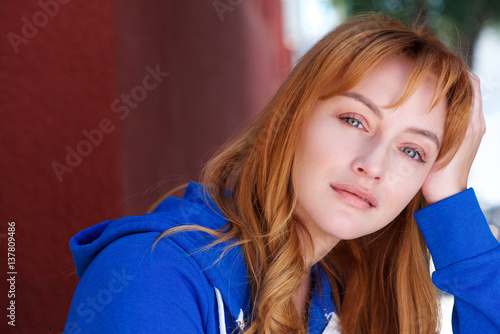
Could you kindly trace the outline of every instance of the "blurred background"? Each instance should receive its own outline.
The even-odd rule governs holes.
[[[20,0],[0,2],[0,148],[0,253],[7,268],[7,222],[16,222],[16,328],[9,327],[4,313],[8,304],[6,280],[8,269],[1,270],[0,333],[62,333],[73,292],[78,282],[68,245],[70,238],[80,230],[102,221],[128,215],[141,214],[161,195],[175,186],[198,178],[201,168],[219,146],[236,133],[265,105],[298,58],[319,38],[351,14],[366,11],[382,11],[401,20],[427,20],[445,42],[464,54],[475,72],[481,78],[487,131],[472,170],[470,183],[475,189],[493,232],[499,239],[500,215],[500,156],[497,152],[500,141],[500,64],[497,59],[500,52],[500,1],[428,0],[153,0],[147,1]],[[451,333],[449,321],[452,298],[444,295],[443,333]]]

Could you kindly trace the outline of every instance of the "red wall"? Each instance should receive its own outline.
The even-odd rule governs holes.
[[[218,13],[214,5],[217,1],[140,1],[122,0],[117,7],[110,0],[41,0],[53,4],[45,15],[39,1],[2,1],[0,13],[0,148],[0,251],[2,262],[0,294],[0,332],[31,333],[62,333],[73,291],[78,282],[68,247],[69,238],[80,230],[101,221],[144,211],[154,199],[174,185],[195,178],[213,151],[266,103],[289,68],[288,54],[281,43],[280,0],[255,1],[219,0],[230,9]],[[10,300],[7,296],[7,224],[15,220],[16,264],[16,328],[8,327],[5,312]],[[148,67],[170,73],[156,86],[154,80],[144,81]],[[66,162],[69,149],[85,154],[80,160],[73,156]],[[34,23],[39,25],[36,32],[27,27]],[[85,130],[94,135],[88,140]]]
[[[141,213],[158,197],[172,187],[198,177],[200,166],[207,161],[216,148],[239,129],[241,125],[264,106],[289,68],[288,54],[282,45],[280,1],[171,1],[143,2],[127,0],[121,2],[117,9],[117,61],[120,92],[128,92],[142,80],[147,66],[154,67],[159,63],[161,70],[169,73],[165,80],[134,108],[122,122],[124,190],[126,214]],[[213,7],[216,3],[237,4],[224,7]]]
[[[51,166],[54,161],[65,164],[66,146],[76,149],[80,141],[86,140],[81,131],[95,129],[101,119],[108,118],[115,123],[116,117],[110,111],[109,105],[115,94],[115,72],[113,10],[111,1],[70,1],[65,4],[58,4],[60,10],[52,17],[41,14],[42,9],[36,1],[5,1],[1,4],[0,33],[0,110],[1,114],[0,131],[1,160],[0,165],[0,222],[1,286],[0,331],[20,333],[56,333],[62,331],[70,299],[77,282],[68,245],[70,236],[83,227],[121,214],[122,189],[118,129],[106,135],[102,142],[69,173],[63,173],[61,183]],[[7,324],[6,309],[8,304],[6,279],[7,249],[7,221],[16,221],[16,272],[15,289],[16,315],[15,330]],[[17,53],[9,38],[9,32],[23,37],[24,17],[33,25],[33,15],[39,24],[38,32],[17,47]]]

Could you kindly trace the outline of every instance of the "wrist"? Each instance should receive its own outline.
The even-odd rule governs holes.
[[[457,194],[461,192],[466,190],[468,188],[465,186],[456,186],[454,187],[448,187],[439,189],[439,191],[433,191],[432,193],[428,193],[428,194],[423,193],[425,199],[428,204],[430,205]]]

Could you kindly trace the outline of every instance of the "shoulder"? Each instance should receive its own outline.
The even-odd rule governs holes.
[[[82,276],[73,300],[68,321],[85,332],[95,330],[135,332],[144,332],[150,325],[152,332],[158,332],[166,323],[171,331],[173,321],[170,317],[179,318],[179,312],[186,314],[193,318],[180,332],[200,332],[213,316],[213,307],[206,306],[215,304],[213,288],[205,276],[201,267],[181,246],[167,238],[162,239],[152,250],[153,243],[161,233],[155,232],[128,234],[112,242],[99,252]]]
[[[153,247],[154,243],[163,232],[177,226],[196,225],[210,229],[218,229],[227,225],[225,218],[207,201],[199,185],[191,183],[183,199],[167,198],[151,213],[140,216],[125,217],[117,220],[104,222],[81,232],[74,237],[70,243],[80,280],[74,295],[68,318],[66,333],[122,332],[129,333],[145,332],[210,333],[217,327],[214,286],[224,286],[227,272],[219,270],[221,263],[214,264],[223,252],[224,245],[205,248],[216,240],[210,234],[198,231],[179,232],[163,238]],[[231,257],[234,252],[229,252],[226,256],[233,266],[235,256]]]

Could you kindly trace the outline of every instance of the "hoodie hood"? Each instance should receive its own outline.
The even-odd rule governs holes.
[[[160,234],[173,227],[187,225],[197,225],[215,230],[222,229],[229,223],[199,183],[190,182],[182,199],[171,197],[166,199],[151,213],[140,216],[132,216],[103,222],[80,232],[71,239],[70,246],[79,278],[81,278],[87,268],[100,251],[113,242],[120,238],[133,233],[158,232]],[[199,264],[210,283],[219,291],[233,318],[241,321],[242,317],[247,314],[250,301],[250,287],[248,283],[246,266],[239,246],[228,248],[231,244],[230,242],[220,243],[211,247],[209,252],[202,249],[217,240],[207,233],[198,231],[189,231],[176,233],[158,242],[174,242],[180,246]]]

